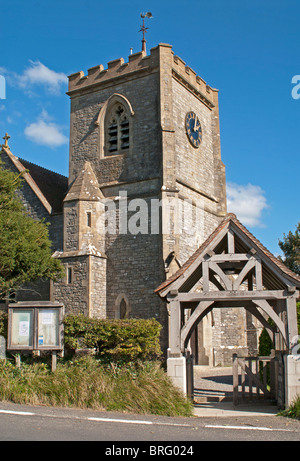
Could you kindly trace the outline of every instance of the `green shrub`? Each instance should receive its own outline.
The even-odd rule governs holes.
[[[116,320],[88,318],[83,315],[72,315],[65,316],[64,323],[64,339],[65,347],[72,349],[96,347],[100,356],[109,360],[117,361],[120,360],[125,361],[157,359],[162,353],[160,347],[159,338],[161,326],[155,319],[132,319]]]
[[[273,343],[266,329],[264,328],[261,333],[259,337],[259,344],[258,355],[261,356],[269,356],[271,353],[271,351],[274,347]],[[271,327],[275,324],[273,322],[270,318],[268,321]]]

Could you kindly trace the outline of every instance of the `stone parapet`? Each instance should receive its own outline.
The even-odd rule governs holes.
[[[151,50],[148,57],[144,51],[129,55],[128,62],[125,62],[123,58],[121,58],[108,62],[106,70],[102,64],[88,69],[88,75],[85,75],[83,71],[75,73],[69,76],[69,86],[67,94],[71,95],[75,92],[84,90],[96,85],[101,85],[113,79],[120,78],[120,79],[132,77],[134,73],[150,72],[158,68],[159,62],[159,55],[157,51],[158,47],[163,46],[171,47],[168,45],[161,44]]]
[[[107,83],[112,79],[116,79],[133,78],[133,74],[138,73],[157,71],[160,65],[160,48],[169,49],[169,52],[173,55],[172,60],[172,75],[191,90],[211,109],[215,106],[215,93],[219,91],[212,88],[190,67],[179,57],[173,54],[172,45],[160,43],[157,47],[152,48],[148,57],[144,51],[139,52],[129,55],[127,63],[122,57],[108,62],[106,68],[101,64],[88,69],[88,74],[86,75],[81,71],[74,73],[69,76],[69,85],[67,94],[72,95],[80,91],[89,90],[91,86],[98,86]]]
[[[174,78],[183,84],[201,100],[206,105],[212,110],[215,106],[215,93],[218,93],[218,90],[212,88],[191,68],[178,56],[174,55],[173,60],[172,73]]]

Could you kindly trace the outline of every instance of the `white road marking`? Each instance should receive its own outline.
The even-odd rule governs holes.
[[[11,414],[15,415],[19,415],[30,416],[35,415],[35,413],[29,412],[18,411],[4,410],[0,410],[0,413]]]
[[[74,419],[78,420],[78,419],[91,421],[98,422],[106,422],[130,424],[147,425],[164,425],[168,426],[191,427],[195,426],[188,424],[181,423],[183,424],[174,423],[162,422],[149,421],[145,420],[139,420],[117,419],[110,418],[90,417],[84,417],[64,415],[57,415],[41,413],[26,412],[22,411],[4,410],[0,410],[0,413],[6,414],[26,416],[35,416],[42,417],[59,418]]]
[[[147,425],[166,426],[189,427],[194,428],[194,426],[190,424],[181,424],[175,423],[161,422],[142,420],[135,420],[121,419],[111,418],[89,417],[70,416],[60,415],[54,415],[42,413],[41,414],[37,413],[21,411],[5,410],[0,409],[0,414],[7,414],[25,416],[30,416],[47,417],[56,418],[79,419],[91,421],[96,422],[117,423],[128,424]],[[274,428],[265,427],[247,426],[216,425],[208,425],[204,425],[205,428],[220,429],[247,430],[265,431],[269,431],[294,432],[288,429]]]
[[[92,417],[88,417],[87,420],[99,422],[111,422],[132,424],[151,425],[164,425],[169,426],[190,427],[194,427],[193,425],[187,424],[181,423],[183,424],[173,423],[169,423],[141,420],[136,420],[116,419],[106,418]]]
[[[213,428],[232,429],[250,430],[267,431],[274,431],[293,432],[287,429],[271,428],[265,427],[245,426],[240,426],[220,425],[205,425],[205,428]]]
[[[138,424],[151,425],[154,423],[150,421],[136,420],[115,419],[107,418],[89,417],[90,418],[85,418],[90,421],[105,422],[127,423],[130,424]]]

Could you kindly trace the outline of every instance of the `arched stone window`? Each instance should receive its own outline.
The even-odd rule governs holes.
[[[134,112],[129,101],[125,96],[115,93],[107,99],[101,108],[97,119],[95,125],[99,127],[99,150],[100,158],[115,155],[127,153],[129,152],[132,146],[132,119]]]
[[[123,297],[120,303],[119,308],[119,315],[120,319],[123,319],[127,317],[127,306],[126,302]]]
[[[105,155],[112,155],[122,153],[128,150],[130,146],[130,134],[129,117],[125,108],[123,104],[117,103],[111,108],[107,116],[106,129],[106,144]]]
[[[124,319],[129,318],[131,309],[130,306],[127,296],[124,294],[119,294],[116,300],[115,305],[115,318],[120,319]]]

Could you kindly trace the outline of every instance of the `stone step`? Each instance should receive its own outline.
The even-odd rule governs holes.
[[[203,390],[203,391],[196,389],[194,391],[194,401],[197,403],[217,402],[226,401],[231,401],[232,399],[232,393],[230,392],[214,391]]]

